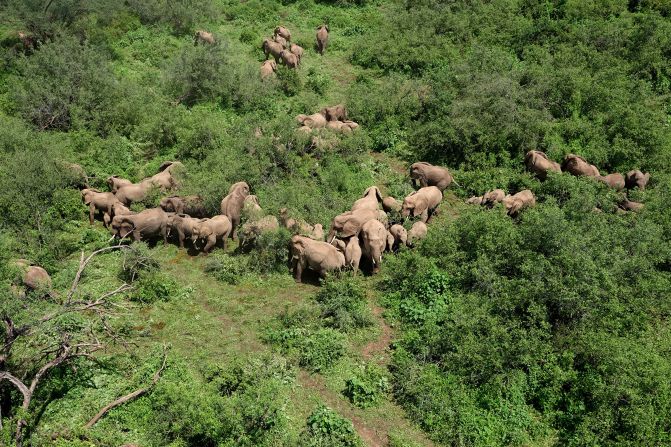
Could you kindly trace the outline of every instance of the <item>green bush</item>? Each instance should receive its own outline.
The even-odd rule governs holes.
[[[346,354],[346,339],[344,335],[339,332],[329,328],[323,328],[307,334],[298,342],[299,358],[299,364],[303,367],[312,371],[318,372],[329,368],[335,364],[338,360]]]
[[[380,367],[371,363],[365,365],[358,370],[352,378],[346,380],[343,393],[350,401],[354,405],[361,408],[366,408],[374,406],[378,404],[380,400],[389,389],[389,382],[386,374]]]
[[[319,405],[308,417],[306,421],[307,427],[303,435],[301,445],[312,447],[357,447],[363,445],[354,428],[352,422],[344,418],[333,410],[323,405]]]
[[[175,297],[179,292],[179,288],[177,283],[172,277],[165,273],[159,272],[152,272],[154,273],[142,274],[139,280],[134,283],[134,289],[130,295],[131,300],[140,302],[144,304],[151,304],[160,301],[168,301]]]
[[[296,69],[287,68],[286,66],[282,65],[278,65],[276,72],[276,74],[281,90],[288,96],[295,96],[301,91],[302,87],[302,81]]]
[[[154,274],[160,272],[160,264],[148,247],[143,241],[132,245],[124,251],[119,275],[122,280],[131,283],[144,276]]]
[[[237,256],[235,257],[228,254],[217,251],[209,256],[204,266],[204,271],[212,275],[218,280],[228,284],[238,284],[245,273],[247,268],[247,263],[245,259]]]
[[[315,298],[321,309],[321,317],[324,321],[325,325],[341,331],[346,332],[356,329],[370,326],[374,323],[366,304],[366,297],[365,292],[359,282],[353,279],[340,279],[338,280],[329,280],[324,283]]]

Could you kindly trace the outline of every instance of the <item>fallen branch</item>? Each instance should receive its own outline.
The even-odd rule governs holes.
[[[167,352],[165,352],[162,364],[158,371],[154,375],[152,381],[149,386],[139,389],[119,398],[106,406],[97,413],[84,427],[85,429],[89,429],[99,421],[106,413],[115,408],[140,396],[145,394],[154,386],[155,386],[166,366],[167,356]]]

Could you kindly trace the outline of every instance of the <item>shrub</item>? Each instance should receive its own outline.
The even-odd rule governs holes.
[[[134,289],[131,294],[131,300],[140,302],[144,304],[151,304],[160,301],[168,301],[180,292],[177,282],[169,275],[161,272],[143,273],[139,280],[135,282]]]
[[[283,65],[279,66],[279,64],[276,71],[276,75],[281,89],[287,96],[295,96],[301,91],[302,87],[302,82],[297,70],[295,69],[288,68]]]
[[[333,364],[346,354],[346,337],[339,332],[329,328],[321,328],[307,334],[298,341],[299,361],[300,366],[315,372],[321,371],[330,368]]]
[[[145,275],[150,275],[159,272],[160,268],[160,264],[144,242],[140,242],[132,245],[129,249],[125,250],[122,260],[120,275],[121,279],[127,282],[133,282]]]
[[[384,371],[377,365],[371,363],[365,365],[356,372],[354,376],[346,381],[343,393],[350,401],[354,405],[361,408],[367,408],[377,405],[382,397],[389,389],[389,384],[388,379]]]
[[[234,257],[228,254],[217,251],[211,254],[208,258],[204,266],[204,271],[212,275],[218,280],[228,284],[238,284],[245,273],[247,267],[247,263],[243,257]]]
[[[344,332],[372,325],[373,321],[366,305],[366,295],[360,283],[353,279],[342,279],[338,280],[329,280],[324,284],[317,294],[315,298],[321,309],[321,316],[324,320],[325,325]]]
[[[344,418],[333,410],[323,405],[319,405],[308,417],[306,421],[307,427],[303,435],[303,441],[301,445],[312,447],[358,447],[363,444],[355,431],[352,422]]]

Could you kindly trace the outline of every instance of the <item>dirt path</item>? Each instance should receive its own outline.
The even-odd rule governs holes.
[[[382,316],[383,310],[380,306],[372,303],[372,308],[373,314],[378,321],[381,328],[381,335],[377,339],[370,342],[362,348],[361,353],[365,360],[373,360],[380,364],[388,365],[389,355],[389,349],[393,336],[393,330],[386,322]]]

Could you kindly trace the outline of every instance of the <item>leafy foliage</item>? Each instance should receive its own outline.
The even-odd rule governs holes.
[[[362,445],[360,438],[357,435],[351,422],[338,414],[328,407],[322,405],[316,408],[308,417],[306,421],[307,427],[304,437],[303,445],[312,447],[331,446],[356,447]]]

